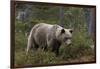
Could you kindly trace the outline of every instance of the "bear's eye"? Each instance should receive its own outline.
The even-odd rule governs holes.
[[[68,31],[71,33],[74,31],[71,29]]]

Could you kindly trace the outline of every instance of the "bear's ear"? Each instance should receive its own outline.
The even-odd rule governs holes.
[[[71,29],[69,29],[69,32],[72,33],[74,31]]]
[[[61,29],[61,33],[65,33],[65,30],[63,29]]]

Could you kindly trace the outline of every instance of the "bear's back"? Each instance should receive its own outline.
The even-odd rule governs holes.
[[[33,32],[34,30],[33,34],[35,42],[39,45],[43,46],[47,45],[47,35],[50,31],[53,26],[53,25],[42,23],[38,23],[40,24],[36,24],[33,28],[34,28]]]

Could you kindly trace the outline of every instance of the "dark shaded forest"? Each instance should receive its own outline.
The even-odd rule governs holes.
[[[95,49],[94,51],[95,44],[94,30],[95,31],[94,25],[95,21],[94,14],[94,8],[78,7],[61,6],[45,5],[24,4],[18,3],[16,5],[15,29],[15,66],[35,65],[39,64],[53,64],[70,63],[88,62],[96,61],[95,60]],[[72,28],[74,30],[72,36],[73,34],[72,41],[72,45],[67,47],[67,46],[62,45],[60,48],[60,56],[58,57],[56,57],[54,53],[49,51],[46,52],[41,49],[39,49],[35,52],[31,49],[29,53],[27,58],[26,59],[25,52],[27,45],[27,39],[30,31],[33,26],[38,23],[44,23],[53,24],[57,24],[66,28]]]

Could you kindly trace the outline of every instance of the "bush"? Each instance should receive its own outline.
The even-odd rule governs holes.
[[[15,52],[15,66],[26,65],[26,61],[27,61],[25,54],[25,51],[20,50],[20,51]]]
[[[26,51],[21,51],[15,52],[15,64],[16,66],[23,65],[32,65],[45,64],[57,64],[62,61],[62,59],[58,57],[56,57],[54,53],[48,51],[48,52],[43,51],[42,49],[39,49],[35,52],[32,51],[32,49],[26,57],[25,52]]]
[[[94,52],[93,54],[94,51],[90,48],[92,47],[90,47],[93,43],[92,39],[88,37],[85,33],[79,32],[75,32],[77,31],[73,32],[72,45],[71,46],[67,46],[63,45],[62,46],[60,50],[60,55],[61,53],[62,57],[64,60],[73,59],[79,58],[85,55],[86,56],[87,55],[91,55],[92,54],[93,56]]]
[[[15,33],[15,51],[24,50],[25,50],[25,49],[27,45],[27,39],[23,33]]]

